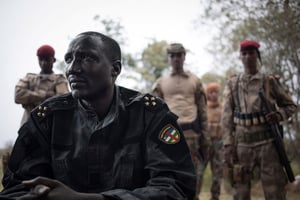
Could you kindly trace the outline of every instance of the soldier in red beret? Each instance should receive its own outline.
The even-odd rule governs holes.
[[[264,194],[266,200],[286,200],[286,192],[285,187],[287,183],[286,175],[274,144],[274,132],[272,129],[273,125],[277,125],[290,117],[296,112],[297,108],[290,96],[283,87],[276,76],[261,73],[258,68],[258,60],[260,60],[259,48],[260,46],[258,42],[251,40],[245,40],[240,43],[240,59],[243,65],[244,69],[243,73],[231,77],[228,81],[223,94],[223,104],[221,126],[223,135],[224,155],[225,162],[228,167],[228,174],[231,174],[230,178],[234,189],[234,200],[240,200],[251,199],[251,181],[256,170],[259,172],[261,181],[263,186]],[[266,105],[260,94],[264,94],[266,97],[267,104],[276,109],[267,112]]]
[[[259,60],[262,65],[261,57],[259,49],[260,45],[257,41],[251,40],[243,40],[240,44],[240,52],[243,52],[249,50],[255,50],[257,54]]]
[[[54,48],[49,45],[41,45],[37,50],[36,54],[38,58],[38,62],[41,70],[39,74],[29,73],[24,77],[19,80],[15,88],[15,102],[22,105],[25,110],[21,123],[21,125],[26,122],[32,109],[38,105],[43,101],[50,97],[68,92],[68,87],[66,77],[62,74],[55,74],[53,71],[53,65],[56,60],[55,57],[55,52]]]

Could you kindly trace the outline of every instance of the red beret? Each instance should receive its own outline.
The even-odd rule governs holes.
[[[42,46],[38,48],[37,52],[37,56],[40,57],[46,56],[50,57],[54,57],[55,53],[55,52],[54,48],[49,45],[42,45]]]
[[[245,40],[241,42],[240,45],[240,50],[242,50],[248,48],[252,48],[250,47],[257,49],[260,47],[260,44],[257,42],[253,40]]]

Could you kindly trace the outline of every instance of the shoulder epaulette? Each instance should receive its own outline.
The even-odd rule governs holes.
[[[164,104],[162,100],[158,97],[147,93],[148,94],[144,94],[136,96],[133,100],[132,98],[130,102],[128,105],[134,105],[134,104],[139,102],[143,104],[146,110],[152,111],[156,110],[162,106]]]
[[[40,121],[46,118],[51,115],[54,111],[61,110],[67,110],[71,109],[75,106],[76,102],[76,100],[72,97],[71,93],[67,93],[57,97],[52,97],[48,99],[35,108],[32,112],[33,117],[39,120]]]
[[[164,104],[163,100],[156,96],[149,94],[144,94],[143,96],[143,100],[142,100],[144,104],[146,109],[151,111],[151,110],[155,111],[154,110],[160,109],[163,104]]]

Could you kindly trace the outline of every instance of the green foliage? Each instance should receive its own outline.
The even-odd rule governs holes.
[[[127,39],[124,26],[122,25],[120,19],[116,19],[110,18],[109,17],[103,18],[99,15],[95,15],[97,16],[94,16],[94,21],[97,27],[98,31],[114,39],[118,42],[121,47],[122,51],[122,63],[125,68],[130,67],[136,67],[137,63],[132,54],[124,51],[126,44]]]
[[[166,41],[156,41],[155,39],[150,43],[149,43],[147,47],[143,50],[141,59],[142,65],[142,66],[136,68],[136,71],[141,74],[142,78],[145,83],[145,87],[146,91],[150,91],[152,86],[157,79],[161,76],[164,70],[168,67],[167,58],[166,48],[168,44]]]
[[[121,21],[118,19],[108,18],[110,17],[103,18],[99,15],[95,15],[94,17],[94,21],[97,26],[98,31],[108,36],[113,38],[122,46],[126,44],[126,38],[124,32],[124,28],[122,24],[121,26]]]

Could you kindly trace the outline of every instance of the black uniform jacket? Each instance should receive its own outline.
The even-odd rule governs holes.
[[[195,174],[189,151],[181,130],[176,123],[177,116],[170,112],[166,104],[158,98],[148,94],[144,95],[132,90],[116,86],[114,101],[105,119],[99,120],[95,112],[90,108],[83,107],[79,100],[73,98],[71,94],[67,94],[49,99],[32,111],[29,121],[20,128],[18,137],[13,150],[3,182],[4,189],[0,196],[9,197],[20,196],[28,191],[20,183],[21,181],[43,176],[59,180],[78,192],[95,193],[100,193],[111,199],[192,199],[195,191]]]

